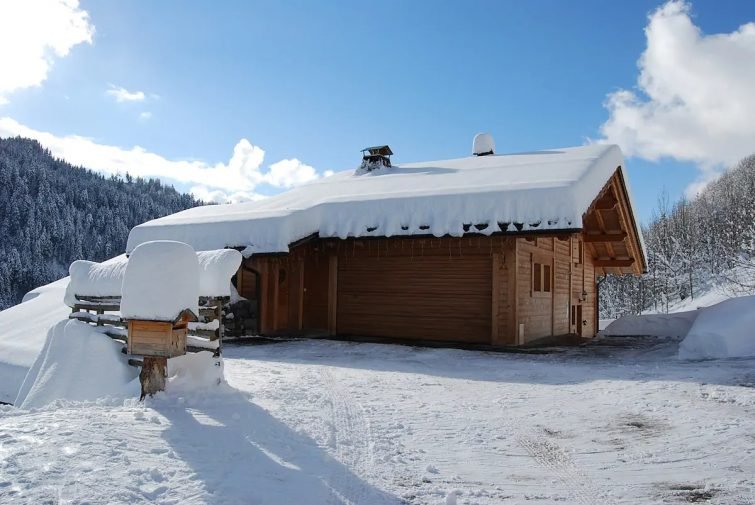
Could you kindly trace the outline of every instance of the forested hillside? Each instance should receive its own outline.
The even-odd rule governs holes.
[[[646,310],[665,312],[675,303],[695,297],[704,289],[721,285],[731,296],[755,293],[755,155],[746,158],[707,187],[692,201],[682,199],[672,205],[664,194],[659,199],[658,207],[648,225],[643,228],[648,255],[648,273],[641,277],[609,277],[601,284],[600,311],[603,319]]]
[[[134,226],[148,220],[201,204],[191,196],[179,193],[171,187],[152,179],[107,177],[55,158],[36,141],[22,138],[0,139],[0,310],[20,302],[23,295],[31,289],[65,276],[70,263],[78,258],[101,261],[124,252],[128,232]]]

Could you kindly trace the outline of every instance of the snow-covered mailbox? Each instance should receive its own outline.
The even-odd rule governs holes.
[[[128,321],[128,337],[127,342],[129,354],[144,355],[142,374],[142,396],[164,389],[164,381],[167,358],[186,354],[187,322],[197,319],[199,292],[199,263],[195,251],[187,244],[171,241],[155,241],[141,244],[130,255],[122,285],[121,316]]]

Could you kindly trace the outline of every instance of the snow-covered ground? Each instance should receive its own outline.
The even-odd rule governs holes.
[[[260,346],[226,346],[226,386],[219,387],[216,394],[166,395],[141,404],[136,402],[59,403],[36,411],[0,406],[0,503],[133,503],[294,504],[345,503],[492,504],[507,503],[652,504],[703,501],[726,504],[755,503],[755,360],[678,361],[676,339],[611,337],[585,347],[538,355],[493,353],[323,341],[296,341]]]

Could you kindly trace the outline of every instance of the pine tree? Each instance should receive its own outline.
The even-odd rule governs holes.
[[[69,264],[76,259],[103,261],[124,251],[129,230],[137,224],[201,204],[189,195],[182,194],[154,179],[134,178],[127,174],[125,181],[115,176],[107,177],[55,158],[36,141],[22,138],[0,139],[0,261],[0,310],[20,302],[24,294],[34,288],[65,276]]]

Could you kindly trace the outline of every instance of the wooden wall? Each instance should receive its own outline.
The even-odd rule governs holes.
[[[550,266],[552,276],[553,262],[553,237],[544,237],[546,238],[517,239],[517,258],[518,262],[517,277],[517,291],[519,300],[517,311],[519,343],[525,343],[535,339],[553,335],[553,289],[549,292],[537,292],[533,290],[533,267],[536,263]],[[524,334],[521,335],[521,325],[524,325]]]
[[[595,285],[595,275],[592,257],[586,254],[581,234],[574,234],[557,237],[518,238],[516,243],[517,255],[517,304],[516,317],[517,343],[524,344],[546,337],[570,334],[577,334],[587,338],[595,335],[595,309],[597,303]],[[534,264],[551,265],[551,292],[536,292],[533,288]],[[572,309],[575,316],[581,312],[581,321],[572,320]]]
[[[316,239],[296,247],[287,255],[252,257],[246,264],[260,272],[261,328],[263,334],[329,334],[483,343],[498,345],[524,344],[547,336],[577,333],[579,327],[571,322],[572,306],[582,305],[583,336],[595,334],[595,294],[594,271],[588,254],[580,263],[580,235],[574,234],[558,238],[541,236],[528,239],[502,236],[452,238]],[[550,265],[552,279],[550,292],[533,292],[533,268],[534,263]]]

